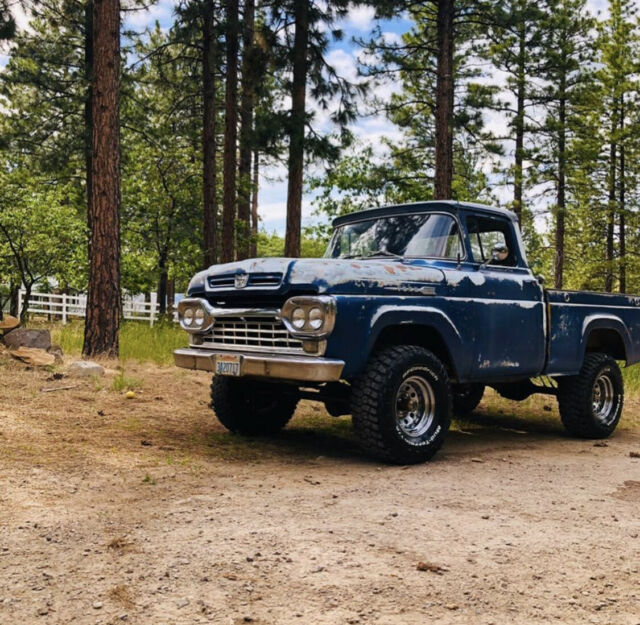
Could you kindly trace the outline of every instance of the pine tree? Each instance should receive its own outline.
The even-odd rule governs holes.
[[[501,109],[508,114],[510,133],[508,139],[514,143],[513,165],[510,169],[513,187],[513,199],[511,207],[522,223],[523,204],[525,181],[525,163],[528,128],[536,101],[533,83],[540,69],[539,59],[542,33],[538,25],[543,15],[538,3],[532,0],[510,0],[496,4],[494,14],[494,23],[490,31],[490,44],[487,50],[489,58],[494,66],[506,75],[505,89],[499,95],[507,100]]]
[[[390,119],[403,130],[403,141],[392,149],[399,184],[402,172],[413,172],[405,182],[410,186],[414,184],[422,186],[421,199],[442,199],[446,198],[469,199],[469,192],[477,193],[476,180],[470,180],[462,169],[457,173],[455,163],[478,159],[479,154],[493,154],[500,150],[484,126],[483,111],[494,106],[495,88],[479,80],[482,74],[474,60],[484,39],[484,32],[493,19],[486,3],[458,0],[453,3],[434,0],[423,3],[383,2],[378,5],[380,17],[390,16],[402,8],[407,8],[414,24],[399,42],[387,41],[384,36],[378,36],[368,43],[368,51],[380,61],[367,66],[364,71],[374,79],[384,82],[390,78],[401,82],[403,88],[395,92],[387,102],[378,102],[378,108],[386,111]]]
[[[118,334],[121,312],[120,273],[120,133],[119,108],[120,86],[120,0],[93,0],[93,34],[92,45],[94,62],[92,69],[92,164],[90,214],[89,277],[83,353],[88,356],[102,354],[114,357],[118,356]]]
[[[582,271],[591,289],[603,289],[610,292],[617,288],[624,293],[628,288],[628,251],[629,219],[633,220],[634,193],[637,183],[636,173],[637,137],[638,130],[637,109],[639,90],[635,69],[640,58],[638,28],[633,4],[624,0],[611,0],[608,18],[599,24],[595,45],[596,57],[588,82],[583,88],[582,103],[571,122],[575,129],[571,149],[576,153],[575,162],[568,172],[575,197],[575,215],[580,227],[571,232],[571,247],[577,250],[576,258],[580,258]],[[575,286],[581,287],[580,277],[572,274],[571,278]]]
[[[345,0],[326,3],[313,0],[272,2],[269,22],[273,32],[280,32],[284,35],[273,40],[276,67],[280,74],[278,80],[284,83],[284,88],[291,100],[291,108],[287,115],[277,115],[271,118],[275,122],[280,121],[286,130],[289,150],[288,159],[287,225],[285,240],[285,255],[295,257],[300,255],[303,178],[305,159],[331,160],[337,157],[340,147],[328,133],[318,134],[312,130],[312,116],[308,111],[307,92],[318,106],[327,110],[332,105],[331,121],[338,126],[339,133],[344,137],[346,125],[354,119],[356,112],[355,97],[364,91],[362,85],[354,85],[336,72],[327,61],[326,54],[330,39],[340,39],[343,35],[342,31],[334,27],[336,21],[347,14],[349,3]]]
[[[218,41],[215,19],[216,15],[216,8],[214,0],[202,0],[200,6],[202,29],[202,96],[203,100],[202,139],[203,165],[202,171],[203,201],[203,233],[204,263],[205,267],[215,264],[218,254],[217,227],[218,202],[217,195],[217,160],[216,156],[217,136],[217,115],[216,68]]]
[[[554,263],[554,288],[562,288],[564,282],[565,258],[565,242],[568,200],[567,170],[572,156],[569,148],[574,131],[570,122],[578,108],[581,88],[586,79],[586,68],[592,55],[592,47],[589,36],[593,23],[586,10],[586,0],[547,0],[542,24],[543,50],[541,71],[538,77],[544,82],[537,97],[544,107],[545,115],[536,135],[536,146],[532,156],[537,171],[532,176],[534,182],[550,184],[553,188],[555,199],[553,213],[553,221],[555,256]]]
[[[235,224],[237,201],[237,171],[238,93],[237,83],[238,77],[239,24],[239,9],[238,0],[227,0],[225,13],[226,23],[225,34],[226,56],[224,150],[223,175],[222,255],[222,262],[229,262],[234,260]]]

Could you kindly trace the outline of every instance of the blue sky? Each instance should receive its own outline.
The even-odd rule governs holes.
[[[376,24],[372,9],[367,7],[352,7],[347,17],[339,26],[345,31],[343,40],[332,43],[328,53],[328,59],[341,75],[358,81],[357,71],[358,57],[363,52],[354,40],[360,37],[366,37],[377,24],[389,38],[397,38],[411,27],[410,21],[401,17]],[[259,211],[264,229],[284,233],[286,206],[286,172],[283,167],[271,166],[263,168],[259,196]],[[173,23],[173,13],[176,0],[161,0],[146,10],[126,14],[127,25],[140,31],[157,21],[166,29]],[[362,142],[379,145],[382,137],[399,138],[398,130],[382,116],[369,114],[361,118],[352,126],[352,130]],[[317,109],[309,102],[310,108],[315,111],[317,127],[326,132],[332,131],[328,113]],[[303,200],[303,221],[308,224],[313,218],[312,195],[306,191]],[[591,13],[606,12],[607,0],[587,0]],[[384,96],[397,89],[398,85],[388,85],[377,89],[376,95]],[[486,121],[499,132],[505,121],[495,116]],[[28,18],[20,11],[17,15],[19,27],[28,27]],[[498,197],[505,202],[508,198],[508,188],[498,189]],[[6,62],[6,56],[0,55],[0,69]],[[366,103],[362,103],[361,109],[366,109]]]

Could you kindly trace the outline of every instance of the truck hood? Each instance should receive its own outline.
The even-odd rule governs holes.
[[[445,274],[440,268],[431,265],[426,261],[414,261],[409,265],[399,259],[387,258],[361,260],[353,259],[314,259],[262,258],[215,265],[195,276],[189,288],[190,293],[212,278],[216,281],[228,277],[245,274],[249,281],[246,287],[238,288],[228,282],[229,286],[228,290],[238,292],[245,289],[252,292],[260,289],[260,277],[282,277],[278,291],[301,290],[329,294],[370,294],[394,292],[418,295],[432,291],[435,286],[445,283]],[[274,286],[264,288],[273,292]]]

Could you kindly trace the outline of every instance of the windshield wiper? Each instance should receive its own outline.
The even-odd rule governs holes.
[[[373,252],[364,257],[365,258],[372,258],[378,256],[387,256],[396,258],[403,259],[403,256],[400,255],[389,251],[380,249]]]

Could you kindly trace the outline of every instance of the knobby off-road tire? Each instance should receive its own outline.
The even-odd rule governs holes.
[[[354,381],[351,400],[353,424],[358,441],[369,454],[384,461],[400,464],[414,464],[429,460],[441,447],[450,424],[452,405],[451,393],[448,375],[443,365],[434,354],[419,346],[395,346],[383,350],[373,355],[362,375]]]
[[[299,400],[292,391],[296,391],[281,384],[221,376],[214,376],[211,385],[211,406],[221,424],[232,432],[250,436],[275,434],[287,425],[294,413]]]
[[[485,390],[485,386],[481,384],[461,384],[452,386],[453,410],[454,416],[465,416],[470,414],[476,409],[483,397]]]
[[[585,359],[579,375],[559,379],[558,402],[562,421],[567,431],[574,437],[593,439],[605,438],[611,434],[616,428],[621,416],[624,398],[624,387],[621,372],[615,360],[605,354],[589,353]]]

